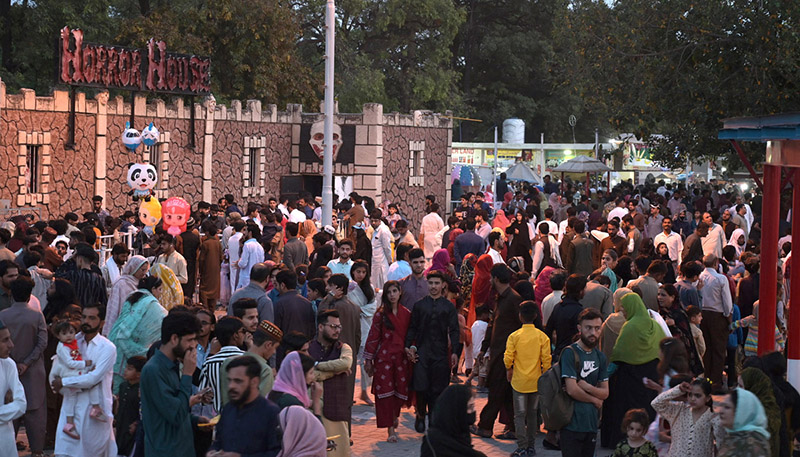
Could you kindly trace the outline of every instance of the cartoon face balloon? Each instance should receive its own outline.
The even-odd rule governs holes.
[[[141,132],[141,142],[147,146],[151,146],[155,145],[158,141],[159,137],[159,131],[152,122]]]
[[[324,121],[318,121],[313,123],[310,129],[310,133],[309,144],[320,159],[323,159],[324,151]],[[341,131],[341,127],[337,124],[333,124],[333,130],[332,135],[333,139],[332,152],[334,161],[336,160],[339,151],[343,143]]]
[[[122,141],[125,146],[131,151],[135,151],[141,143],[141,136],[139,132],[134,128],[130,128],[130,122],[126,122],[126,128],[122,135]]]
[[[185,200],[179,197],[171,197],[164,202],[163,207],[163,226],[170,235],[176,236],[185,231],[187,226],[187,221],[190,217],[191,207]]]
[[[134,199],[137,199],[150,196],[158,180],[157,170],[152,164],[142,163],[136,163],[130,165],[127,176],[127,183],[133,190],[133,195]]]
[[[139,219],[146,227],[153,227],[158,224],[162,216],[162,207],[157,198],[152,198],[147,201],[142,201],[139,210]]]

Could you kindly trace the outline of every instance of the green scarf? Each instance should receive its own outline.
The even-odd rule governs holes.
[[[659,343],[666,336],[658,323],[651,318],[640,296],[635,293],[630,293],[621,298],[621,304],[627,320],[622,327],[613,350],[611,358],[611,362],[622,362],[634,365],[641,365],[659,358]]]
[[[767,420],[767,427],[770,437],[770,443],[773,457],[779,455],[781,418],[781,412],[775,398],[772,383],[768,376],[761,369],[750,367],[743,370],[740,375],[745,389],[755,395],[763,407]],[[740,408],[737,404],[736,417],[738,420],[740,410],[746,408]],[[743,403],[740,399],[739,403]]]

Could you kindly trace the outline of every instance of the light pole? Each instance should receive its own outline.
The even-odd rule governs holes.
[[[326,4],[325,21],[326,42],[325,51],[325,81],[324,104],[324,152],[323,156],[322,225],[324,226],[332,223],[333,191],[333,155],[332,151],[333,141],[332,137],[333,131],[334,101],[334,69],[335,43],[334,39],[335,21],[335,7],[334,0],[327,0]]]

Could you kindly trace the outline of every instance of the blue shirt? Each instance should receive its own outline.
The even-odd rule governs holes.
[[[412,270],[409,263],[404,260],[400,260],[390,265],[387,275],[388,280],[393,280],[398,281],[411,274]]]
[[[331,270],[333,274],[343,274],[349,279],[347,280],[352,280],[351,274],[350,272],[354,262],[351,257],[348,261],[344,263],[341,262],[339,258],[335,259],[330,261],[327,265]]]

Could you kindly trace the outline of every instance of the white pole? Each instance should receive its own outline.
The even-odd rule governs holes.
[[[332,224],[333,208],[333,156],[332,149],[333,141],[332,137],[334,109],[334,69],[335,43],[334,39],[335,21],[335,9],[334,0],[327,0],[326,6],[325,23],[326,36],[325,69],[324,114],[324,153],[323,157],[322,222],[322,226]]]
[[[493,180],[493,185],[494,201],[496,204],[498,198],[497,193],[497,180],[498,158],[498,129],[495,124],[494,131],[494,157]]]

